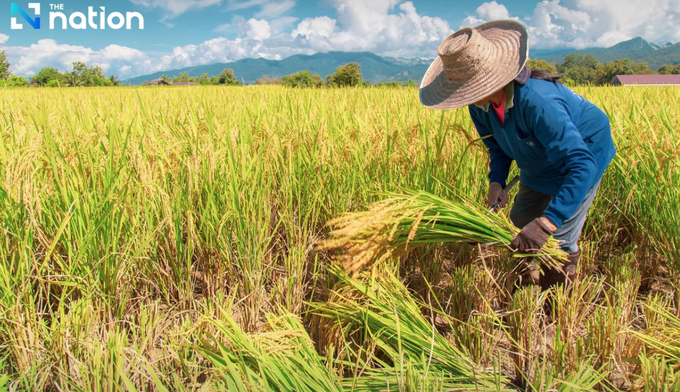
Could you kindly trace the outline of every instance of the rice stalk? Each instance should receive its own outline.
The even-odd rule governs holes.
[[[373,203],[364,211],[348,213],[329,221],[326,225],[333,228],[328,238],[318,245],[317,250],[338,251],[334,258],[343,268],[346,273],[353,274],[373,263],[380,263],[392,257],[403,255],[413,248],[434,243],[458,243],[462,242],[483,243],[491,243],[500,250],[512,251],[510,244],[519,231],[503,214],[488,214],[484,208],[462,197],[456,201],[445,199],[425,191],[406,189],[403,194],[385,193],[386,199]],[[566,255],[559,247],[557,241],[551,237],[546,245],[534,254],[515,254],[514,257],[535,257],[543,264],[560,270]]]
[[[321,391],[338,392],[342,391],[338,378],[326,368],[321,358],[314,349],[312,342],[298,318],[293,313],[280,316],[269,315],[266,332],[248,334],[229,316],[225,314],[223,320],[210,320],[226,341],[209,336],[198,349],[211,363],[229,391],[307,391],[312,392]]]
[[[331,299],[326,302],[310,304],[316,316],[326,320],[323,327],[327,334],[326,344],[332,344],[351,353],[345,364],[354,365],[350,377],[344,381],[344,385],[355,390],[386,390],[385,385],[395,385],[396,390],[411,390],[415,386],[431,388],[441,384],[443,390],[503,390],[508,381],[495,369],[484,368],[475,363],[466,353],[441,334],[434,323],[434,319],[445,321],[449,318],[430,305],[414,298],[399,279],[386,268],[375,267],[372,276],[365,276],[361,279],[351,277],[336,266],[329,271],[339,279]],[[429,313],[433,321],[427,321],[422,312]]]

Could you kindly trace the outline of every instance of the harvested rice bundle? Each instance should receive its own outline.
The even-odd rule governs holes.
[[[388,193],[386,199],[374,203],[365,211],[347,213],[326,223],[333,228],[328,239],[319,243],[318,250],[337,250],[336,260],[349,275],[372,263],[379,263],[391,257],[402,255],[414,247],[432,243],[462,242],[491,243],[499,248],[512,251],[510,244],[519,231],[503,214],[490,214],[482,207],[472,202],[462,199],[458,201],[448,200],[423,191],[407,190],[404,194]],[[545,246],[532,255],[514,254],[515,257],[536,257],[542,264],[559,269],[567,255],[559,249],[557,241],[551,238]]]
[[[333,346],[347,356],[343,362],[350,368],[343,382],[345,390],[363,391],[409,390],[481,391],[486,390],[505,391],[509,381],[498,370],[479,366],[467,354],[438,331],[432,321],[423,317],[423,310],[434,318],[435,313],[444,322],[450,322],[449,318],[434,306],[415,298],[386,265],[369,273],[360,274],[360,278],[352,278],[342,272],[339,267],[333,266],[329,270],[338,280],[328,301],[311,303],[312,312],[320,323],[325,334],[320,341],[322,345]]]

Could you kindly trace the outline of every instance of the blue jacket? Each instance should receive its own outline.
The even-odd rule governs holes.
[[[555,196],[543,214],[558,227],[573,215],[591,187],[599,181],[616,152],[612,139],[608,118],[604,112],[562,84],[529,78],[524,85],[516,80],[506,87],[505,119],[503,127],[493,111],[474,105],[469,106],[471,117],[480,136],[493,135],[483,140],[490,152],[490,182],[497,182],[504,186],[513,160],[517,162],[522,183],[534,190]]]

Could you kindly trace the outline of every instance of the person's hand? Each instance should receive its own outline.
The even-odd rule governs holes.
[[[500,183],[496,182],[491,182],[489,187],[488,202],[489,206],[493,206],[498,204],[498,208],[495,210],[505,207],[508,201],[508,194],[503,189]]]
[[[511,247],[515,249],[520,253],[526,253],[535,254],[545,244],[556,228],[546,217],[540,217],[535,219],[525,226],[517,235],[511,243]]]

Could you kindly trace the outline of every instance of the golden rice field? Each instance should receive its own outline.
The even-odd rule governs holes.
[[[571,290],[551,293],[552,318],[543,311],[548,295],[530,287],[512,292],[514,258],[469,244],[434,244],[386,261],[353,277],[346,276],[316,244],[328,238],[327,221],[346,212],[361,211],[387,193],[421,190],[449,200],[461,198],[482,203],[486,194],[488,157],[465,110],[438,112],[420,106],[415,89],[292,89],[265,87],[10,89],[0,93],[0,391],[588,391],[592,390],[679,391],[680,383],[680,90],[673,87],[577,88],[610,116],[618,156],[607,170],[584,231],[579,278]]]

